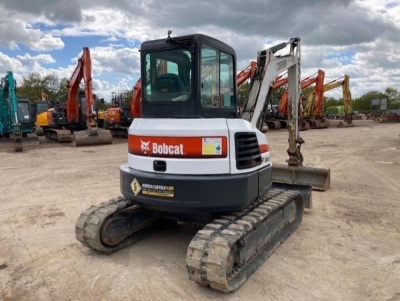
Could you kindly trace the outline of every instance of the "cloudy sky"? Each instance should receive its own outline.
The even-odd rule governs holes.
[[[166,38],[168,30],[172,30],[174,36],[196,33],[202,33],[213,36],[232,46],[237,52],[238,70],[245,68],[251,60],[255,60],[258,51],[294,37],[301,37],[302,63],[302,77],[310,76],[320,69],[325,70],[325,82],[338,78],[346,74],[350,75],[352,96],[356,98],[371,90],[383,91],[389,86],[400,90],[400,0],[335,0],[331,1],[315,0],[226,0],[222,1],[208,0],[67,0],[1,0],[0,5],[0,76],[11,70],[18,82],[30,72],[37,72],[44,75],[53,74],[61,78],[71,76],[84,47],[89,47],[92,60],[92,74],[94,90],[99,96],[109,100],[112,92],[120,92],[131,89],[140,75],[138,50],[143,40]],[[341,89],[329,91],[325,96],[341,97]]]

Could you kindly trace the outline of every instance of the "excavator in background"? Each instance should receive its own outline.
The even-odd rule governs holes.
[[[309,128],[313,129],[326,128],[329,126],[329,121],[325,118],[324,109],[324,82],[325,72],[321,70],[318,70],[317,76],[309,78],[305,83],[305,85],[309,85],[315,83],[314,89],[307,97],[302,116],[302,118]]]
[[[324,79],[325,73],[323,70],[319,69],[316,73],[308,77],[304,78],[301,82],[301,88],[302,90],[308,87],[313,84],[316,84],[312,93],[321,97],[321,90],[323,86]],[[312,123],[307,119],[307,112],[312,110],[307,106],[307,102],[305,107],[301,100],[300,105],[299,130],[306,130],[310,128]],[[279,105],[279,109],[278,111],[281,116],[287,118],[287,113],[288,93],[286,89],[281,97]],[[287,78],[284,78],[277,83],[285,84],[287,81],[283,81]]]
[[[344,75],[344,76],[334,80],[324,85],[323,90],[324,88],[324,92],[334,89],[340,86],[342,87],[343,100],[344,110],[343,122],[341,121],[339,122],[338,127],[349,127],[353,126],[352,121],[352,101],[350,87],[350,76],[348,75]]]
[[[269,129],[274,129],[287,128],[288,110],[288,92],[286,89],[281,96],[277,109],[275,110],[271,107],[269,110],[268,107],[263,108],[264,120]],[[320,95],[320,92],[323,86],[324,76],[325,72],[322,70],[318,70],[317,73],[305,78],[301,82],[301,91],[310,85],[315,84],[314,94]],[[299,130],[306,130],[310,128],[312,123],[308,119],[307,121],[305,115],[305,111],[303,108],[302,102],[299,101],[299,115],[300,113],[299,122]],[[288,77],[283,74],[276,78],[271,87],[271,90],[268,94],[267,98],[270,99],[273,90],[277,89],[288,83]],[[266,102],[267,107],[271,102]]]
[[[257,62],[255,61],[251,61],[249,66],[242,70],[237,74],[237,78],[236,83],[238,87],[240,86],[249,79],[251,79],[254,75],[257,66]]]
[[[250,97],[241,116],[238,111],[236,89],[236,57],[234,49],[219,40],[202,34],[172,37],[169,30],[167,39],[144,42],[141,47],[142,117],[134,119],[129,129],[128,142],[128,162],[120,167],[120,186],[123,196],[91,207],[81,214],[75,225],[77,239],[86,246],[104,253],[114,252],[149,235],[162,228],[166,219],[176,220],[181,224],[197,224],[203,227],[193,238],[187,249],[186,264],[190,279],[223,292],[230,292],[238,288],[301,223],[304,207],[311,207],[311,188],[328,189],[330,179],[329,170],[318,171],[302,166],[303,158],[300,151],[302,140],[297,133],[298,100],[300,95],[300,39],[296,38],[259,52]],[[270,147],[266,135],[258,130],[260,118],[269,87],[277,75],[288,68],[289,109],[289,157],[287,170],[297,175],[295,183],[290,176],[286,179],[290,184],[275,178],[270,155]],[[287,46],[291,48],[288,54],[279,56],[273,54]]]
[[[35,119],[35,126],[34,130],[37,135],[40,136],[44,135],[44,129],[49,126],[48,117],[47,113],[49,109],[51,106],[49,101],[48,100],[47,94],[46,94],[42,92],[41,95],[40,100],[37,100],[34,105],[33,115]]]
[[[127,108],[123,108],[121,102],[114,102],[114,107],[107,109],[104,113],[104,128],[110,130],[113,137],[121,137],[128,138],[128,129],[131,124],[133,119],[141,116],[141,103],[140,105],[141,97],[141,79],[139,78],[134,86],[129,108],[129,111]]]
[[[68,86],[67,100],[65,106],[57,102],[53,108],[48,109],[47,114],[47,119],[48,125],[44,126],[44,131],[47,138],[61,142],[72,142],[73,146],[97,145],[102,144],[112,144],[112,136],[110,131],[98,127],[96,119],[96,103],[92,88],[91,65],[91,61],[89,48],[84,47],[82,56],[78,59],[78,63],[69,81]],[[79,91],[79,87],[82,79],[84,83],[84,91]]]
[[[23,150],[23,145],[35,146],[40,144],[38,137],[33,132],[33,122],[29,100],[25,99],[18,99],[16,93],[16,83],[12,71],[7,71],[6,76],[1,79],[0,88],[0,140],[1,146],[6,146],[10,142],[14,143],[12,149],[16,152],[19,152]],[[8,150],[8,146],[4,148]]]

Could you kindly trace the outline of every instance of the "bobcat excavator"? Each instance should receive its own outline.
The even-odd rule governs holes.
[[[90,50],[84,46],[82,57],[78,59],[78,63],[69,81],[68,86],[67,102],[65,106],[59,103],[47,111],[48,124],[45,128],[45,134],[47,138],[61,142],[72,142],[73,146],[97,145],[102,144],[112,144],[112,136],[109,130],[99,129],[96,119],[95,108],[95,99],[92,88],[91,65]],[[84,92],[79,92],[79,87],[82,80],[84,81]]]
[[[324,92],[328,91],[341,86],[342,88],[343,97],[344,113],[344,122],[340,121],[338,125],[338,127],[349,127],[353,126],[352,121],[352,101],[350,89],[350,78],[348,75],[344,75],[344,76],[334,80],[324,85],[323,90],[324,88]]]
[[[1,79],[0,88],[0,136],[1,150],[8,150],[7,144],[12,141],[13,145],[12,149],[16,152],[19,152],[23,150],[23,145],[35,146],[40,144],[39,139],[33,132],[33,120],[29,100],[25,99],[18,99],[16,93],[16,85],[12,71],[8,71],[5,77]]]
[[[298,228],[301,222],[304,208],[311,206],[311,186],[318,185],[329,187],[329,170],[325,170],[324,178],[319,174],[319,183],[310,182],[313,178],[297,176],[305,182],[286,183],[278,178],[275,182],[267,137],[257,127],[269,85],[279,73],[288,69],[289,87],[289,165],[297,175],[304,173],[310,174],[311,170],[302,166],[302,156],[300,150],[302,139],[298,136],[297,115],[300,86],[300,38],[295,38],[258,53],[257,68],[252,80],[252,90],[243,117],[239,118],[236,95],[236,55],[232,48],[219,40],[201,34],[173,37],[169,33],[166,39],[144,42],[141,47],[142,117],[134,119],[129,129],[128,144],[128,162],[120,167],[120,188],[123,196],[89,208],[80,215],[75,226],[77,240],[86,246],[104,253],[114,252],[153,233],[162,227],[164,219],[176,220],[182,223],[198,224],[203,227],[193,238],[187,249],[186,262],[189,278],[201,284],[225,292],[233,291],[243,284],[280,244]],[[275,57],[275,52],[290,46],[290,54]]]

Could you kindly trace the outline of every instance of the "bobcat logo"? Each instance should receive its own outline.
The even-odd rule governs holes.
[[[145,154],[150,153],[150,146],[149,148],[150,141],[145,142],[141,140],[141,151]]]

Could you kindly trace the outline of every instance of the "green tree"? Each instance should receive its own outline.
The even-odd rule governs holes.
[[[17,85],[17,92],[19,97],[23,98],[27,98],[32,102],[40,98],[42,90],[45,94],[46,93],[45,88],[46,88],[44,82],[43,82],[39,73],[29,73],[25,78],[24,76],[22,83]]]
[[[387,98],[387,95],[382,92],[376,91],[370,91],[358,98],[353,100],[353,110],[369,111],[374,108],[372,108],[372,101],[375,99],[380,99]],[[381,108],[377,109],[380,110],[380,109]]]
[[[54,100],[56,100],[60,102],[61,103],[65,103],[67,98],[68,89],[68,85],[69,81],[67,78],[62,78],[59,82],[57,89],[54,93]]]
[[[33,73],[28,74],[27,76],[23,78],[22,84],[18,86],[18,96],[22,98],[28,98],[32,102],[34,102],[41,98],[42,93],[46,94],[49,101],[57,101],[64,102],[67,90],[67,86],[68,80],[66,79],[59,80],[57,76],[53,74],[42,76],[38,73]]]
[[[334,106],[343,105],[343,101],[335,99],[334,97],[326,97],[324,98],[325,104],[325,108],[333,107]]]
[[[400,91],[392,87],[388,87],[385,89],[385,93],[387,97],[388,101],[388,109],[400,109]]]

